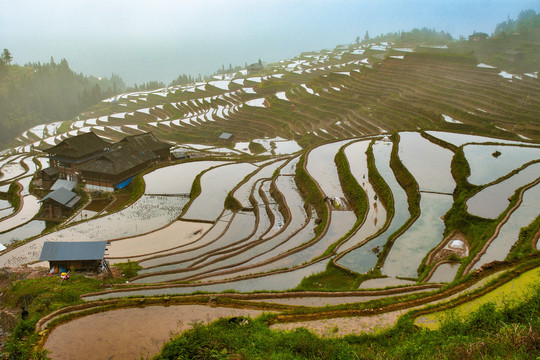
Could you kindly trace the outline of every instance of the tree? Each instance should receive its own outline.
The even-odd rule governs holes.
[[[369,34],[369,33],[367,30],[364,37],[364,41],[368,41],[370,39]]]
[[[12,56],[9,50],[8,49],[4,49],[2,54],[1,57],[1,58],[4,63],[4,64],[8,65],[10,64],[12,60]]]
[[[360,38],[361,37],[357,36],[355,42],[357,44],[359,44],[360,40]]]

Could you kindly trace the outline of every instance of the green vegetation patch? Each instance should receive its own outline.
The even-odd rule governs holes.
[[[21,197],[18,193],[22,190],[22,186],[18,183],[16,182],[12,182],[8,189],[6,197],[9,202],[14,209],[14,213],[18,211],[21,205]]]
[[[266,152],[266,149],[262,144],[251,141],[248,146],[249,149],[251,153],[256,154],[258,154]]]

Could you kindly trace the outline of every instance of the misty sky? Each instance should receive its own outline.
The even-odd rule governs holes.
[[[448,32],[455,38],[477,31],[492,33],[496,24],[506,20],[508,16],[515,19],[521,10],[532,9],[540,13],[540,0],[281,0],[95,0],[0,0],[0,49],[6,48],[11,51],[15,63],[48,62],[52,55],[56,61],[65,57],[74,71],[97,76],[108,76],[113,72],[117,73],[129,84],[156,80],[168,83],[180,74],[211,74],[223,64],[242,65],[256,61],[271,62],[295,56],[303,51],[318,50],[354,42],[356,36],[363,37],[367,29],[372,36],[384,33],[426,27]]]

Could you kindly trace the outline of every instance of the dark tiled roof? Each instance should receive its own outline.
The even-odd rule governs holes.
[[[139,134],[126,137],[119,142],[122,143],[127,143],[133,146],[137,147],[141,149],[149,149],[155,152],[163,150],[167,150],[171,148],[171,145],[160,141],[150,132],[147,133]]]
[[[155,154],[149,150],[142,150],[136,147],[130,146],[129,144],[125,144],[121,147],[117,146],[112,150],[89,162],[80,166],[79,170],[83,172],[92,172],[113,175],[117,175],[136,167],[154,158]]]
[[[106,248],[107,242],[105,241],[70,242],[53,242],[45,241],[42,250],[39,261],[55,261],[78,260],[99,260],[103,259]]]
[[[77,196],[77,194],[67,189],[62,187],[48,194],[39,201],[44,202],[45,200],[50,199],[56,202],[69,208],[71,208],[80,201],[80,196]]]
[[[59,172],[58,168],[53,167],[49,167],[44,169],[41,171],[49,176],[54,176],[58,174]]]
[[[111,146],[111,145],[96,135],[92,132],[65,139],[60,143],[44,151],[52,155],[74,158],[84,157],[100,151]]]

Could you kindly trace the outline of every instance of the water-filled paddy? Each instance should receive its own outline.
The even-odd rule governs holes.
[[[0,222],[0,232],[5,231],[25,223],[32,219],[38,212],[40,207],[40,204],[35,196],[31,195],[23,196],[23,203],[22,207],[18,213],[11,217],[4,220]]]
[[[13,162],[11,163],[5,164],[1,169],[1,173],[2,171],[3,175],[0,179],[2,181],[8,181],[17,177],[20,176],[26,172],[26,169],[18,162]]]
[[[336,167],[334,160],[335,155],[341,146],[351,141],[352,140],[344,140],[319,146],[311,150],[307,159],[306,169],[311,176],[319,185],[326,196],[333,197],[344,197]]]
[[[248,292],[268,290],[269,291],[283,291],[295,288],[302,280],[305,277],[324,271],[329,260],[326,259],[305,267],[281,273],[271,273],[267,275],[248,279],[239,280],[216,284],[204,284],[181,287],[171,287],[158,289],[158,288],[130,291],[125,291],[89,296],[83,299],[87,301],[91,301],[100,299],[115,298],[129,296],[154,296],[180,294],[188,294],[196,291],[221,292],[233,289],[239,292]]]
[[[189,194],[195,177],[201,172],[212,167],[227,163],[222,161],[197,161],[193,162],[188,162],[160,168],[144,176],[145,186],[145,194]]]
[[[479,185],[489,183],[501,177],[531,161],[540,159],[540,148],[496,145],[466,145],[463,149],[466,158],[470,165],[471,173],[468,179],[469,183]],[[498,150],[501,154],[497,157],[492,155]]]
[[[455,277],[460,266],[460,263],[443,263],[438,266],[435,271],[429,279],[428,282],[441,283],[448,283],[453,281]]]
[[[252,189],[254,185],[258,180],[266,178],[270,178],[276,169],[283,164],[285,160],[281,160],[283,161],[278,161],[268,164],[263,165],[261,169],[252,176],[234,192],[234,196],[245,208],[250,206],[249,198]]]
[[[186,197],[157,196],[144,195],[129,207],[119,212],[87,221],[46,235],[15,249],[8,254],[0,257],[0,267],[8,263],[12,266],[16,266],[37,260],[41,252],[41,248],[44,241],[86,241],[107,240],[137,235],[145,233],[167,225],[177,217],[188,200]]]
[[[218,167],[208,171],[201,176],[201,193],[193,202],[184,216],[184,218],[189,219],[216,220],[223,208],[224,202],[227,195],[245,176],[257,169],[254,165],[247,163],[238,163]]]
[[[28,238],[39,234],[45,229],[46,225],[44,221],[34,220],[7,232],[0,234],[0,244],[6,245],[12,242],[23,240]]]
[[[519,233],[521,228],[530,224],[540,213],[540,204],[537,199],[540,199],[540,183],[524,192],[523,197],[523,201],[519,207],[511,214],[507,222],[502,226],[498,235],[489,246],[484,254],[472,268],[477,269],[483,265],[495,260],[501,261],[505,259],[514,243],[519,239]]]
[[[392,191],[394,202],[394,216],[387,230],[370,241],[366,244],[348,253],[338,260],[339,264],[359,273],[365,273],[374,267],[378,259],[377,254],[373,249],[380,250],[390,236],[405,223],[410,216],[408,209],[407,196],[403,188],[399,185],[389,164],[392,147],[391,143],[376,142],[373,147],[373,152],[377,169]],[[386,219],[380,219],[383,223]]]
[[[416,132],[400,132],[399,153],[399,158],[415,178],[421,191],[429,191],[447,193],[452,193],[455,187],[455,182],[451,173],[451,161],[453,156],[453,152],[429,141]]]
[[[161,350],[161,346],[170,339],[172,334],[180,333],[190,328],[196,322],[210,322],[221,317],[245,316],[254,318],[262,313],[262,311],[195,305],[173,305],[171,306],[150,306],[142,308],[129,308],[109,311],[95,314],[76,319],[59,326],[52,331],[47,340],[44,347],[51,352],[48,356],[52,359],[60,359],[64,360],[73,359],[80,360],[89,359],[93,360],[104,359],[127,359],[146,358],[155,354]]]
[[[452,196],[427,193],[423,193],[420,202],[420,207],[421,213],[418,219],[407,229],[405,233],[396,239],[386,259],[382,269],[383,274],[393,277],[400,277],[417,278],[417,270],[424,256],[441,241],[444,229],[444,224],[441,218],[451,207],[453,201]]]
[[[509,206],[509,199],[517,189],[536,180],[540,174],[540,163],[535,163],[522,170],[518,173],[503,181],[485,188],[476,194],[467,201],[467,207],[470,214],[486,218],[495,219]]]
[[[506,144],[526,144],[526,143],[518,141],[507,140],[475,135],[455,133],[438,131],[425,131],[429,134],[442,140],[454,145],[459,146],[463,145],[467,143],[481,143],[490,142]]]
[[[339,247],[339,252],[345,251],[360,243],[368,237],[376,233],[385,223],[387,214],[385,209],[368,179],[367,158],[365,153],[369,145],[370,140],[349,144],[345,149],[345,154],[348,160],[351,173],[367,195],[368,207],[368,211],[364,223],[349,240]]]

